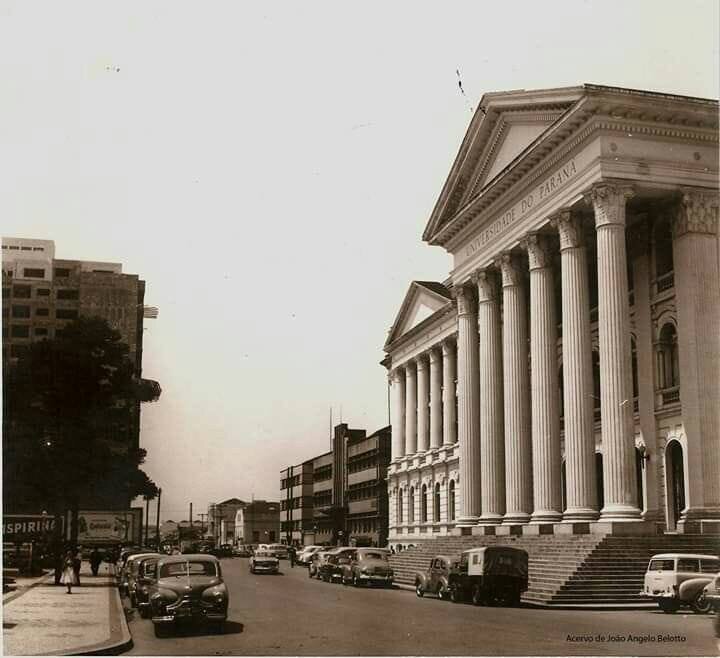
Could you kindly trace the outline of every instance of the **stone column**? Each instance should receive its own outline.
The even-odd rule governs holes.
[[[414,455],[417,451],[417,373],[415,365],[412,361],[408,361],[405,365],[405,374],[406,378],[405,395],[405,455]]]
[[[504,317],[503,322],[503,358],[506,486],[506,511],[503,522],[507,524],[528,523],[532,509],[532,459],[531,448],[528,352],[525,287],[522,274],[522,269],[518,259],[510,254],[504,254],[500,260],[502,276]]]
[[[443,388],[442,392],[443,408],[443,445],[451,445],[457,442],[456,419],[456,387],[455,383],[456,375],[456,350],[454,342],[446,339],[442,344],[443,368]]]
[[[564,429],[567,505],[563,515],[564,521],[589,521],[598,519],[595,471],[595,454],[592,365],[592,349],[590,325],[588,264],[582,224],[579,218],[573,217],[569,211],[563,211],[553,219],[553,225],[559,230],[561,256],[562,322],[563,386],[564,396]]]
[[[471,290],[462,285],[457,285],[454,290],[457,302],[458,328],[458,384],[460,463],[461,509],[458,521],[458,527],[475,525],[480,515],[480,459],[479,410],[477,309]]]
[[[392,413],[391,424],[392,448],[392,459],[396,460],[404,456],[405,452],[405,374],[401,368],[396,368],[391,373],[391,384],[392,402],[391,409]]]
[[[594,207],[597,236],[598,296],[598,321],[601,395],[602,445],[604,473],[604,506],[601,512],[601,521],[639,520],[640,512],[637,502],[632,389],[626,242],[625,235],[625,202],[633,194],[628,186],[601,183],[593,188],[590,195]]]
[[[429,446],[429,377],[427,355],[421,355],[416,359],[417,369],[417,452],[426,452]]]
[[[477,273],[476,279],[478,290],[479,362],[480,382],[480,428],[482,461],[481,488],[482,512],[479,523],[490,525],[501,524],[505,511],[505,460],[503,402],[502,343],[498,287],[495,273],[491,270],[484,270]]]
[[[429,351],[430,369],[430,449],[440,448],[442,441],[442,431],[443,427],[442,408],[442,376],[443,372],[442,355],[439,348],[435,347]]]
[[[720,406],[720,283],[718,263],[718,195],[716,191],[684,190],[673,225],[673,249],[677,314],[678,318],[678,341],[680,380],[680,396],[684,428],[687,436],[687,471],[691,474],[686,486],[686,509],[680,520],[679,527],[686,532],[697,532],[703,529],[700,520],[715,521],[720,518]]]
[[[562,517],[562,504],[560,470],[561,465],[557,349],[557,325],[551,252],[547,237],[539,234],[530,234],[524,244],[528,251],[530,278],[531,415],[534,512],[530,520],[535,523],[559,522]]]

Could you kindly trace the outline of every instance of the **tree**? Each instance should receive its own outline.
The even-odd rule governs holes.
[[[121,335],[100,318],[80,318],[67,325],[54,339],[36,342],[12,365],[4,364],[3,427],[3,485],[5,506],[19,505],[28,499],[58,512],[71,509],[76,517],[80,502],[88,496],[111,492],[121,492],[131,498],[137,495],[157,495],[156,486],[139,467],[144,462],[145,452],[130,444],[132,433],[129,429],[138,415],[140,401],[158,399],[160,392],[158,384],[150,385],[137,377]]]

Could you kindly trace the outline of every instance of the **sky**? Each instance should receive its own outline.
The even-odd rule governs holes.
[[[53,239],[58,258],[112,261],[147,281],[146,303],[160,308],[159,319],[145,321],[143,376],[160,381],[163,397],[142,410],[141,444],[148,452],[144,470],[163,489],[161,519],[187,519],[190,501],[196,514],[229,497],[279,499],[281,469],[330,450],[330,418],[372,432],[388,423],[386,374],[382,348],[411,280],[445,280],[451,261],[442,248],[425,245],[420,238],[482,93],[595,83],[712,98],[719,96],[717,1],[565,0],[486,2],[41,2],[0,0],[0,226],[4,236]]]

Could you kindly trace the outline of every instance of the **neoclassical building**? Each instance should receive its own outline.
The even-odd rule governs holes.
[[[385,344],[391,391],[392,461],[388,471],[390,543],[408,543],[450,533],[488,534],[717,532],[720,525],[720,247],[718,240],[718,102],[713,100],[593,85],[568,88],[490,93],[483,96],[422,237],[449,252],[454,266],[445,282],[412,282]]]

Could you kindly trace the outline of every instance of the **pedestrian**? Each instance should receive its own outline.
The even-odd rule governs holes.
[[[97,547],[94,547],[90,555],[90,564],[93,577],[98,575],[99,567],[102,562],[103,558],[102,554]]]
[[[288,549],[288,555],[290,563],[291,568],[294,568],[295,565],[296,555],[295,547],[291,545]]]
[[[72,586],[78,584],[75,569],[74,556],[72,551],[68,550],[63,561],[63,567],[61,579],[62,584],[66,585],[68,594],[72,594]]]
[[[72,551],[73,568],[75,575],[75,584],[79,587],[81,584],[80,579],[81,559],[81,555],[77,549]]]

